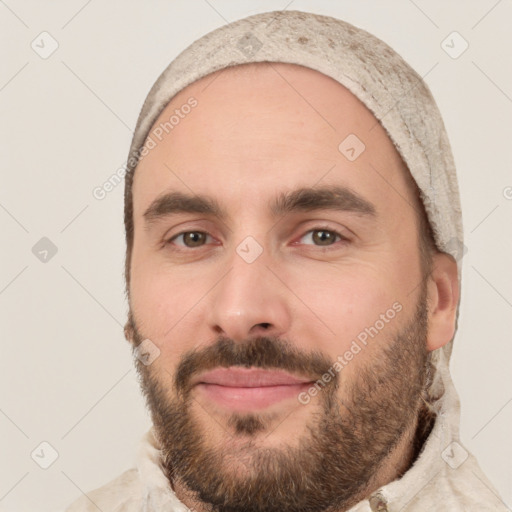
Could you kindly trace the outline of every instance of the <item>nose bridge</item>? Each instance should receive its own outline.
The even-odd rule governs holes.
[[[211,299],[211,306],[208,320],[211,328],[215,330],[216,334],[222,334],[236,340],[242,340],[257,334],[259,330],[264,329],[267,335],[271,334],[278,335],[288,330],[291,322],[285,289],[279,284],[267,266],[272,266],[269,253],[263,246],[252,237],[246,237],[225,260],[228,271],[215,287]]]

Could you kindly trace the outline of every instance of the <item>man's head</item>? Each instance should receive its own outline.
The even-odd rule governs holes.
[[[268,500],[281,510],[323,510],[328,505],[349,504],[374,485],[406,468],[428,377],[428,354],[452,340],[458,300],[457,267],[452,257],[434,250],[419,192],[392,141],[371,112],[344,86],[322,73],[295,64],[259,64],[229,68],[209,75],[180,90],[152,126],[157,126],[193,98],[198,105],[140,161],[132,180],[132,243],[127,261],[131,323],[126,333],[135,346],[148,338],[160,354],[150,365],[136,363],[165,459],[165,470],[176,488],[223,510],[252,510],[271,510]],[[343,150],[339,144],[346,139],[353,143]],[[298,503],[288,500],[294,490]]]

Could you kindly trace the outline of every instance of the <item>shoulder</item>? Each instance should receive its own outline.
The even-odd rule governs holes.
[[[65,512],[96,512],[101,509],[104,512],[127,512],[138,511],[142,498],[141,489],[142,487],[137,468],[131,468],[112,480],[100,487],[90,491],[76,499],[69,507],[65,509]]]

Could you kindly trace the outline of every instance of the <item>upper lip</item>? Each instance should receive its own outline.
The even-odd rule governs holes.
[[[196,378],[192,380],[192,384],[213,384],[230,387],[265,387],[283,385],[294,385],[307,383],[311,382],[311,379],[298,377],[281,370],[269,370],[257,368],[232,367],[226,368],[217,368],[213,370],[202,373]]]

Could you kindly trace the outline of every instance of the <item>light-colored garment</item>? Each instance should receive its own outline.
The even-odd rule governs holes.
[[[154,122],[171,99],[183,88],[211,72],[238,64],[263,61],[295,63],[320,71],[345,86],[369,108],[385,129],[407,165],[420,190],[438,249],[456,258],[460,280],[463,232],[456,172],[445,128],[437,106],[425,82],[395,51],[382,41],[367,32],[335,18],[297,11],[277,11],[255,15],[234,22],[207,34],[192,44],[170,63],[151,89],[141,110],[128,157],[127,192],[137,163],[144,154],[145,143],[151,135]],[[449,373],[449,362],[452,346],[452,342],[433,352],[434,371],[427,397],[437,418],[418,458],[402,477],[382,487],[371,496],[351,508],[351,512],[464,511],[506,511],[506,507],[491,484],[481,471],[476,460],[463,446],[459,439],[459,400]],[[151,428],[141,440],[136,467],[125,472],[116,479],[78,499],[65,512],[167,512],[188,510],[173,492],[159,465],[159,450]],[[125,193],[125,210],[129,196]]]
[[[437,512],[504,512],[508,510],[499,497],[498,493],[482,472],[474,456],[468,453],[458,438],[459,410],[459,401],[450,377],[446,361],[443,357],[438,368],[445,386],[444,394],[433,404],[437,415],[434,426],[417,460],[401,478],[382,487],[366,499],[351,508],[349,512],[424,512],[428,511]],[[137,456],[137,467],[128,470],[112,481],[75,501],[65,512],[163,512],[183,512],[189,510],[175,495],[159,465],[159,450],[152,428],[141,439]]]

